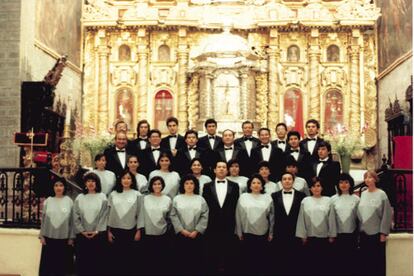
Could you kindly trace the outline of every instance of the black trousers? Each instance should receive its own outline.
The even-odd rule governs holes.
[[[143,244],[143,273],[150,275],[160,275],[171,274],[174,272],[173,265],[175,264],[171,261],[172,255],[171,248],[171,238],[166,234],[161,235],[144,235],[142,240]]]
[[[380,234],[370,235],[366,234],[362,232],[360,234],[360,253],[361,267],[360,274],[365,275],[385,275],[385,242],[380,242]]]
[[[309,237],[305,246],[304,245],[305,251],[307,264],[305,274],[308,275],[335,275],[335,271],[338,269],[334,269],[332,254],[332,246],[329,242],[328,238]]]
[[[267,240],[267,235],[256,235],[247,233],[243,233],[243,239],[241,242],[242,253],[241,264],[240,264],[243,269],[241,274],[256,275],[260,275],[267,274],[269,268],[268,264],[270,260],[269,255],[270,244]]]
[[[292,237],[276,237],[272,242],[272,251],[270,255],[272,256],[272,260],[269,262],[270,266],[269,272],[273,275],[300,275],[306,272],[306,268],[302,265],[298,265],[298,261],[300,264],[306,257],[304,253],[304,249],[302,246],[302,240],[298,238]]]
[[[174,249],[175,253],[176,273],[180,275],[206,275],[205,267],[204,244],[204,237],[199,233],[196,238],[192,239],[185,237],[179,233],[176,236]]]
[[[210,234],[205,236],[205,244],[207,259],[207,274],[212,275],[233,275],[238,274],[241,270],[240,257],[240,244],[238,239],[236,235],[230,235],[226,234],[220,235],[216,234],[212,235]]]
[[[77,235],[75,243],[76,263],[76,269],[77,275],[94,275],[98,274],[101,275],[107,272],[105,264],[106,253],[107,249],[107,236],[106,232],[99,232],[94,238],[90,239],[87,238],[81,234]]]
[[[73,247],[68,245],[68,239],[57,239],[45,238],[46,244],[42,246],[41,258],[39,271],[39,275],[70,275],[73,271]]]
[[[334,259],[333,264],[336,268],[341,268],[336,270],[338,275],[354,275],[358,274],[360,269],[358,265],[364,258],[360,259],[356,257],[358,253],[358,236],[356,232],[354,233],[344,233],[338,234],[333,245],[333,250],[332,255]],[[343,261],[348,259],[352,259],[354,261],[347,263],[345,266]]]

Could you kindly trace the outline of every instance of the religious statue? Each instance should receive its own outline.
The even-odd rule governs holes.
[[[298,46],[294,45],[293,45],[289,47],[287,53],[287,60],[290,62],[298,62],[300,58],[300,50]]]

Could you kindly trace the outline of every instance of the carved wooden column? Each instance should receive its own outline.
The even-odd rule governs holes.
[[[350,128],[353,133],[358,133],[360,129],[361,117],[360,101],[359,80],[359,61],[360,49],[358,43],[359,34],[359,30],[353,30],[352,35],[352,42],[353,42],[349,48],[349,53],[351,62],[350,79],[351,83],[350,84],[351,111],[350,124]]]
[[[205,96],[206,94],[206,115],[207,119],[209,118],[213,118],[214,114],[214,100],[213,83],[214,76],[212,73],[208,72],[206,72],[206,86],[205,84],[206,91]]]
[[[271,129],[272,133],[274,129],[279,120],[278,111],[277,93],[278,88],[277,63],[279,60],[280,55],[278,39],[278,31],[275,29],[271,29],[269,35],[269,47],[267,51],[268,55],[268,69],[269,73],[268,96],[268,105],[267,122],[267,126]]]
[[[240,117],[245,120],[248,119],[248,89],[247,85],[248,75],[248,69],[246,68],[242,68],[240,71],[240,77],[241,87],[240,92],[241,96],[240,99],[241,115]]]
[[[110,53],[110,49],[107,43],[105,30],[100,30],[97,34],[97,38],[98,44],[97,48],[98,60],[98,101],[97,132],[102,133],[107,131],[109,125],[108,118],[108,71],[108,57]]]
[[[138,41],[137,50],[139,70],[138,77],[138,120],[147,119],[149,114],[147,112],[148,108],[148,85],[147,80],[148,76],[147,72],[148,66],[148,40],[146,30],[145,28],[140,28],[137,35],[138,37]]]
[[[320,54],[319,37],[319,33],[318,29],[311,29],[310,45],[308,50],[309,62],[310,66],[309,73],[310,78],[309,81],[309,88],[310,96],[308,118],[306,119],[315,119],[319,121],[321,112],[320,107],[321,104],[320,99],[319,73]]]
[[[178,33],[179,38],[178,45],[178,99],[177,97],[178,105],[178,111],[179,131],[184,133],[188,126],[188,97],[187,90],[186,73],[188,68],[188,64],[189,52],[186,37],[187,33],[185,28],[181,28]]]

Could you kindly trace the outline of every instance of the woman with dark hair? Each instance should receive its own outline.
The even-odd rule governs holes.
[[[147,186],[148,182],[146,177],[138,172],[139,165],[140,165],[138,157],[135,155],[129,155],[127,159],[127,166],[129,170],[135,177],[136,178],[138,191],[143,194],[145,194],[149,191],[147,191]]]
[[[180,177],[178,173],[174,171],[171,171],[171,167],[172,159],[169,153],[164,152],[160,154],[158,161],[158,169],[153,171],[149,175],[150,181],[154,176],[159,176],[163,178],[165,182],[165,187],[162,192],[163,194],[167,195],[172,199],[178,194],[180,179]]]
[[[180,183],[180,195],[177,195],[173,200],[173,204],[170,216],[174,229],[177,235],[176,241],[177,243],[176,247],[178,251],[176,256],[178,257],[176,263],[178,264],[180,259],[181,261],[184,256],[186,260],[185,265],[179,266],[179,273],[190,274],[200,274],[204,273],[203,264],[204,257],[199,253],[203,251],[202,234],[204,234],[208,224],[208,215],[209,211],[208,206],[203,197],[199,195],[199,183],[196,177],[190,174],[184,177]]]
[[[101,186],[99,177],[94,173],[90,172],[83,176],[83,182],[85,186],[83,193],[78,195],[74,203],[73,214],[74,228],[76,235],[76,266],[78,275],[102,274],[105,270],[99,270],[102,266],[102,261],[104,258],[103,252],[105,251],[104,245],[105,243],[107,223],[107,198],[101,191]]]
[[[163,274],[167,273],[170,266],[168,265],[169,248],[168,231],[168,222],[172,204],[172,200],[167,195],[163,195],[162,191],[165,187],[165,183],[162,177],[156,176],[150,180],[148,188],[149,194],[144,197],[142,209],[143,211],[143,220],[140,220],[139,228],[144,228],[144,234],[143,238],[145,255],[144,258],[145,274]]]
[[[107,197],[112,191],[113,187],[114,187],[116,182],[116,178],[115,174],[111,171],[105,169],[107,163],[105,155],[102,153],[100,153],[95,156],[95,169],[91,171],[94,173],[99,177],[102,191]]]
[[[192,172],[193,175],[197,178],[199,182],[199,187],[200,193],[201,195],[204,187],[204,184],[208,183],[212,181],[210,177],[206,175],[202,174],[203,168],[200,158],[195,158],[191,160],[190,164],[190,168]]]
[[[328,275],[332,274],[332,263],[330,251],[331,247],[330,246],[336,236],[336,227],[333,211],[331,213],[330,198],[326,196],[322,196],[322,186],[319,179],[315,178],[310,188],[312,196],[306,197],[302,200],[297,222],[296,233],[296,237],[301,238],[305,247],[305,251],[308,270],[307,272],[311,275]]]
[[[265,181],[262,176],[258,174],[254,174],[249,179],[247,183],[247,192],[240,195],[236,209],[236,232],[242,244],[244,260],[243,260],[246,267],[246,273],[261,274],[266,272],[264,266],[259,266],[257,265],[265,260],[268,243],[272,240],[273,225],[274,221],[273,208],[273,204],[271,196],[265,193]]]
[[[39,275],[65,275],[69,274],[73,268],[73,250],[72,250],[74,235],[72,220],[72,212],[73,202],[66,194],[67,185],[64,178],[55,178],[53,184],[53,195],[47,198],[44,202],[42,213],[41,227],[39,236],[42,247]]]
[[[229,176],[227,176],[227,179],[236,183],[239,185],[239,190],[240,194],[246,192],[247,188],[247,184],[248,178],[244,176],[240,176],[240,161],[236,160],[237,159],[233,159],[229,161],[228,161],[227,165],[229,172]]]
[[[334,215],[329,218],[335,220],[331,223],[336,225],[337,235],[334,245],[335,249],[335,258],[338,265],[342,264],[343,260],[351,256],[355,256],[357,252],[357,210],[360,198],[353,194],[354,180],[348,173],[342,173],[339,178],[339,182],[337,186],[337,195],[331,196],[331,208],[330,212]],[[352,269],[354,266],[344,266],[342,272],[347,275],[351,275],[358,271]]]
[[[360,223],[360,242],[361,256],[365,257],[363,264],[363,273],[371,275],[385,275],[385,243],[391,228],[391,221],[392,211],[390,203],[386,194],[383,190],[377,188],[378,176],[375,171],[368,170],[364,175],[364,182],[368,189],[362,192],[360,201],[358,206],[357,213]]]
[[[141,241],[141,230],[138,225],[142,225],[140,221],[143,217],[141,214],[142,197],[141,193],[137,190],[136,177],[128,170],[124,170],[118,179],[114,191],[109,195],[108,202],[109,209],[108,224],[108,241],[112,244],[113,250],[112,255],[114,259],[114,263],[112,267],[115,269],[112,273],[121,274],[128,274],[137,272],[136,271],[135,261],[140,257],[132,253],[136,251],[137,244],[135,243]]]

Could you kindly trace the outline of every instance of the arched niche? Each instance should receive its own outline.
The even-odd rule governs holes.
[[[127,45],[121,45],[119,48],[118,53],[118,57],[119,61],[130,61],[131,59],[131,50],[129,46]]]
[[[291,88],[286,91],[284,95],[284,106],[283,119],[284,123],[288,126],[288,130],[294,130],[292,129],[299,131],[303,136],[303,104],[302,93],[299,89],[295,88]]]
[[[115,120],[124,120],[128,125],[130,127],[132,126],[133,112],[133,94],[131,89],[129,88],[121,88],[116,91],[115,96],[116,101],[115,112]]]
[[[288,47],[287,52],[287,61],[292,62],[298,62],[300,59],[300,48],[296,45],[292,45]]]
[[[342,92],[337,89],[333,89],[327,91],[324,97],[324,104],[325,108],[324,112],[325,132],[341,132],[344,126],[343,97]]]
[[[158,60],[160,61],[169,62],[170,60],[170,47],[164,44],[158,48]]]
[[[168,117],[173,116],[173,107],[174,101],[173,96],[171,92],[167,90],[160,90],[155,94],[154,99],[154,127],[161,130],[162,132],[166,132],[167,131],[166,127],[165,122]]]
[[[340,50],[338,46],[336,45],[331,45],[327,48],[327,52],[326,54],[328,63],[329,62],[339,62],[340,60]]]

